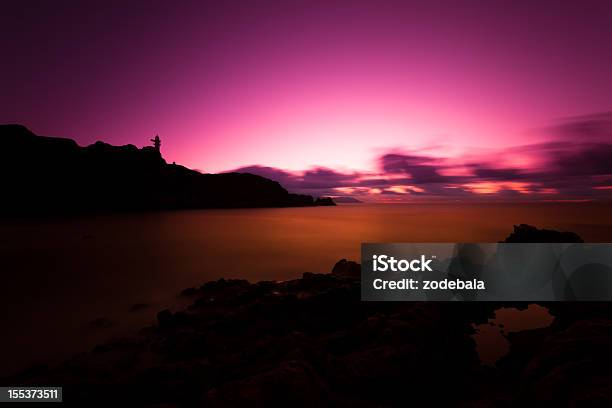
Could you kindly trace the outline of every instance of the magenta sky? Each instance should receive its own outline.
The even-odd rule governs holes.
[[[145,144],[154,133],[161,134],[165,159],[210,172],[262,165],[304,181],[306,169],[321,177],[320,169],[351,179],[312,191],[357,193],[344,187],[364,187],[364,179],[397,178],[403,184],[371,187],[390,194],[417,192],[432,183],[479,193],[500,192],[565,192],[532,175],[551,171],[557,152],[544,147],[564,136],[557,132],[571,122],[612,110],[612,1],[421,1],[322,1],[166,2],[73,2],[16,2],[0,18],[5,35],[0,39],[3,56],[0,101],[0,123],[22,123],[38,134],[70,137],[85,145],[100,139],[115,144]],[[474,166],[490,171],[514,169],[522,174],[502,179],[474,173]],[[586,152],[590,143],[580,132],[563,151]],[[463,178],[421,180],[413,165],[426,166],[438,176]],[[608,191],[607,169],[600,169],[592,176],[599,191]],[[408,168],[389,170],[389,157],[411,157]],[[597,143],[612,142],[611,133],[598,133]],[[581,198],[581,194],[566,194],[568,198]],[[302,185],[294,186],[301,191],[310,190]]]

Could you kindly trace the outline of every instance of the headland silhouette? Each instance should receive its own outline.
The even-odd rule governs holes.
[[[75,213],[215,208],[284,207],[301,206],[335,205],[331,198],[314,198],[308,195],[291,194],[277,182],[253,174],[239,173],[204,174],[173,163],[167,164],[160,153],[161,141],[159,135],[152,139],[153,146],[147,146],[140,149],[133,145],[115,146],[100,141],[82,148],[72,139],[37,136],[22,125],[0,125],[0,142],[3,147],[3,157],[0,163],[3,199],[0,203],[0,211],[12,213]]]

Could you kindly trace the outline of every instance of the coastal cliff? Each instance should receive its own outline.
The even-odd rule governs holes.
[[[274,207],[335,205],[331,199],[322,198],[316,199],[307,195],[291,194],[278,183],[260,176],[244,173],[204,174],[179,165],[166,163],[159,151],[153,147],[138,148],[134,145],[114,146],[100,141],[82,148],[72,139],[37,136],[22,125],[0,125],[0,142],[3,147],[0,162],[0,177],[3,199],[0,203],[0,209],[13,213],[66,213],[134,211],[176,209]]]

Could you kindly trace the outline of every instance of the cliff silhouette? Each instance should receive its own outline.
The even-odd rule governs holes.
[[[3,147],[0,162],[0,174],[3,198],[0,202],[0,209],[14,213],[58,213],[136,211],[176,209],[271,207],[334,205],[333,200],[325,198],[314,199],[307,195],[291,194],[278,183],[260,176],[244,173],[203,174],[180,165],[166,163],[158,150],[153,147],[138,148],[134,145],[114,146],[100,141],[82,148],[72,139],[38,136],[22,125],[0,125],[0,142]]]

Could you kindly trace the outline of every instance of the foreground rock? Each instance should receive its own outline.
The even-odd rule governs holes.
[[[300,280],[252,283],[242,280],[221,280],[183,291],[182,295],[193,298],[192,306],[181,312],[160,311],[157,326],[145,329],[136,337],[108,343],[52,369],[26,373],[9,381],[21,384],[63,384],[67,402],[104,405],[121,400],[127,404],[151,406],[163,403],[180,406],[222,406],[288,404],[295,406],[341,405],[348,406],[388,405],[406,401],[436,401],[445,403],[477,393],[484,374],[472,338],[472,322],[483,322],[492,316],[493,308],[466,303],[457,305],[412,303],[365,303],[360,301],[359,264],[342,259],[329,274],[306,273]],[[445,387],[445,393],[435,392],[436,387]]]
[[[525,224],[521,224],[519,225],[514,225],[513,232],[502,242],[509,243],[580,243],[585,242],[578,235],[572,232],[561,232],[553,230],[543,229],[539,229],[533,226]]]
[[[51,369],[39,367],[1,382],[7,384],[34,385],[62,384],[67,402],[77,406],[114,406],[119,401],[125,406],[213,406],[467,406],[579,406],[609,406],[612,401],[609,367],[612,362],[612,310],[605,304],[555,303],[547,306],[556,320],[550,327],[509,333],[510,351],[494,368],[481,366],[472,337],[474,324],[485,323],[502,306],[525,308],[526,304],[391,302],[360,302],[360,265],[352,261],[340,260],[329,274],[305,273],[302,278],[284,282],[251,283],[245,280],[219,280],[185,290],[181,295],[192,299],[191,307],[176,313],[166,310],[159,312],[156,325],[142,330],[138,336],[110,342]]]

